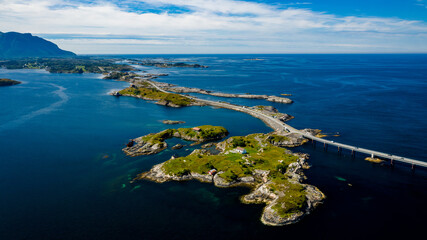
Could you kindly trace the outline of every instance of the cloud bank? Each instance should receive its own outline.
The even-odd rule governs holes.
[[[290,2],[281,6],[262,3],[230,0],[146,0],[104,1],[36,0],[0,0],[0,31],[30,32],[48,39],[56,43],[62,48],[82,54],[179,53],[345,53],[368,52],[427,52],[427,23],[420,21],[412,21],[395,18],[344,16],[310,10],[308,2]]]

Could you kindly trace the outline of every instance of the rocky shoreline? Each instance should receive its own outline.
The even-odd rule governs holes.
[[[169,147],[165,140],[173,137],[182,139],[188,141],[192,141],[198,144],[209,141],[218,140],[223,138],[227,136],[229,132],[224,128],[215,126],[205,125],[191,128],[167,129],[155,134],[150,134],[133,139],[131,139],[127,146],[122,149],[125,154],[132,157],[144,155],[150,155],[158,153]],[[176,145],[173,147],[177,147]]]
[[[308,154],[293,153],[288,150],[274,146],[287,144],[292,145],[298,145],[299,138],[294,143],[292,138],[271,134],[252,134],[245,137],[232,137],[219,143],[209,143],[194,151],[186,157],[174,158],[154,166],[149,171],[137,175],[131,182],[133,183],[140,180],[148,180],[160,183],[171,181],[183,181],[196,180],[206,183],[211,183],[218,187],[231,187],[244,186],[253,189],[250,193],[241,197],[241,202],[249,204],[266,204],[261,217],[261,223],[272,226],[282,226],[297,222],[316,208],[325,199],[325,195],[316,187],[302,182],[306,179],[302,169],[308,169]],[[235,151],[244,149],[235,146],[247,146],[245,150],[240,153]],[[208,148],[216,148],[217,153],[213,153]]]
[[[302,170],[309,167],[305,160],[308,156],[304,154],[297,154],[299,157],[298,161],[291,164],[285,174],[293,184],[297,184],[303,187],[306,193],[305,196],[307,200],[306,205],[302,211],[294,213],[287,217],[280,217],[272,207],[277,203],[279,198],[283,193],[278,193],[271,190],[270,186],[272,183],[267,177],[270,172],[263,170],[254,171],[254,175],[240,178],[232,182],[228,182],[217,174],[213,176],[209,174],[202,174],[191,172],[182,176],[170,175],[164,172],[163,168],[164,162],[153,166],[150,171],[140,174],[130,182],[133,182],[144,179],[160,183],[171,181],[182,181],[197,180],[204,183],[212,183],[218,187],[233,187],[244,186],[249,187],[253,190],[248,194],[241,197],[241,202],[248,204],[258,204],[262,203],[266,204],[261,217],[261,222],[266,225],[275,226],[282,226],[292,224],[297,222],[307,215],[311,213],[317,206],[321,204],[326,197],[317,187],[307,184],[301,182],[306,178]],[[193,154],[197,153],[201,150],[194,150]]]
[[[155,101],[155,104],[171,107],[177,108],[187,106],[204,106],[205,104],[185,96],[178,94],[160,91],[147,82],[143,82],[138,84],[131,84],[131,86],[122,90],[109,93],[110,95],[118,97],[123,96],[133,97],[143,99],[149,101]]]

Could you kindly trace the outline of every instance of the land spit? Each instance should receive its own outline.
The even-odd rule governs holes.
[[[259,99],[263,99],[267,101],[288,104],[294,103],[291,99],[272,95],[266,95],[244,94],[235,94],[216,92],[211,91],[198,88],[193,88],[176,86],[172,84],[160,82],[157,82],[151,81],[155,84],[164,90],[176,93],[195,93],[214,96],[218,97],[233,98]]]

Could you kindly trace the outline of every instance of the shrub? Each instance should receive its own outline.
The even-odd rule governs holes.
[[[180,177],[183,176],[188,175],[192,172],[188,169],[185,169],[178,171],[176,175]]]
[[[286,172],[287,168],[287,164],[282,163],[276,166],[276,171],[277,169],[280,173],[284,174]]]
[[[246,142],[244,138],[240,137],[234,137],[232,141],[232,145],[234,148],[237,147],[246,147]]]

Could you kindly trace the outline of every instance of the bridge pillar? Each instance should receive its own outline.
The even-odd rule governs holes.
[[[327,146],[325,142],[324,145],[324,151],[327,151]]]
[[[355,158],[355,153],[354,149],[352,149],[351,156],[353,158]]]
[[[341,153],[342,149],[338,146],[338,154],[341,155]]]
[[[371,158],[374,158],[374,154],[371,154]]]
[[[390,164],[393,169],[394,167],[394,162],[392,157],[390,160]]]
[[[412,172],[416,171],[415,170],[415,165],[413,163],[411,167]]]

